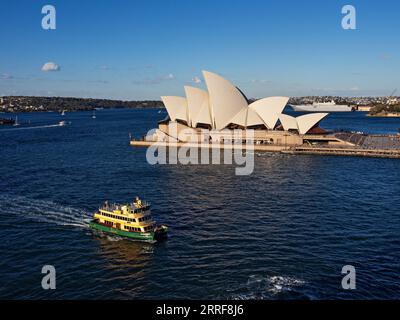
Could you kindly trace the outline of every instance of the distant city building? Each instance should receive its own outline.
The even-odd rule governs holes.
[[[357,110],[360,111],[364,112],[368,112],[370,111],[372,107],[371,106],[359,105]]]

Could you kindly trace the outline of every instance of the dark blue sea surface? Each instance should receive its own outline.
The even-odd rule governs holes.
[[[247,176],[235,176],[234,165],[151,165],[146,162],[146,149],[129,147],[129,134],[139,137],[155,126],[167,114],[157,109],[99,110],[94,120],[91,112],[68,113],[63,117],[56,113],[19,114],[20,127],[0,127],[0,299],[329,299],[400,299],[400,160],[350,157],[284,155],[276,153],[256,153],[254,174]],[[105,200],[124,202],[131,200],[137,194],[153,203],[153,213],[157,221],[170,227],[169,240],[159,243],[136,242],[93,233],[87,226],[93,211]],[[400,119],[370,118],[358,113],[331,114],[322,124],[323,128],[394,134],[400,126]],[[54,265],[57,273],[56,290],[42,290],[42,265]],[[356,267],[356,290],[344,290],[341,286],[342,276],[341,271],[344,264]],[[65,127],[52,126],[62,120],[71,123]]]

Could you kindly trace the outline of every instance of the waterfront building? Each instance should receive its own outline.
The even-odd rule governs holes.
[[[145,137],[145,141],[185,142],[189,141],[198,143],[211,142],[221,142],[227,139],[234,139],[234,129],[242,129],[245,138],[247,130],[252,129],[252,137],[254,144],[281,145],[300,145],[304,143],[333,144],[341,143],[340,141],[319,127],[319,124],[329,113],[312,113],[295,117],[282,113],[290,98],[286,97],[268,97],[251,102],[239,88],[219,75],[208,71],[202,71],[208,91],[190,86],[184,86],[185,97],[173,96],[161,96],[169,117],[159,123],[158,129],[154,130],[152,134]]]

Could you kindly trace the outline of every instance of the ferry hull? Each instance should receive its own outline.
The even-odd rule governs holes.
[[[136,240],[149,241],[156,240],[158,241],[163,239],[167,237],[167,233],[166,231],[156,232],[130,232],[110,227],[105,226],[94,221],[92,221],[88,224],[91,228],[111,235],[115,235],[119,236]]]

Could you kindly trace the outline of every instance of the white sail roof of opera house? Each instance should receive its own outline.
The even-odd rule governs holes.
[[[203,71],[204,78],[209,92],[211,109],[215,124],[215,129],[220,130],[226,127],[231,121],[233,117],[243,109],[247,108],[248,104],[247,101],[241,92],[232,84],[227,80],[220,76],[214,73],[206,71]]]
[[[263,126],[270,130],[274,130],[279,119],[284,130],[296,130],[301,134],[305,134],[325,117],[329,114],[325,113],[314,113],[296,117],[296,118],[282,113],[289,100],[289,97],[269,97],[261,99],[249,104],[247,99],[241,91],[233,84],[219,75],[208,71],[203,71],[203,73],[208,92],[201,89],[189,86],[184,86],[186,97],[166,96],[161,97],[167,110],[169,117],[171,121],[183,121],[190,127],[196,128],[198,124],[203,124],[208,125],[215,130],[221,130],[232,124],[238,125],[246,128],[254,126]]]
[[[257,113],[251,109],[247,107],[240,110],[230,121],[230,123],[240,125],[238,126],[247,127],[259,125],[263,125],[264,123],[263,121]]]
[[[208,92],[201,89],[189,86],[184,87],[187,99],[187,103],[189,120],[191,126],[196,127],[200,123],[205,124],[212,125],[211,115],[209,101],[209,97]]]
[[[174,96],[162,96],[161,98],[167,110],[167,112],[172,122],[173,121],[180,120],[188,122],[188,111],[187,102],[186,98],[182,97]]]
[[[329,114],[327,113],[312,113],[304,115],[296,117],[296,118],[298,125],[300,135],[301,134],[305,134],[313,127]]]
[[[284,130],[288,131],[289,130],[298,130],[298,126],[296,118],[289,115],[284,114],[280,114],[279,117],[279,119]]]
[[[289,130],[297,130],[301,134],[305,134],[313,127],[324,118],[329,114],[327,113],[312,113],[296,117],[291,116],[284,114],[280,114],[279,119],[284,130],[288,131]]]
[[[257,112],[257,114],[261,117],[268,129],[274,129],[280,115],[284,109],[289,99],[288,97],[269,97],[262,99],[258,100],[250,104],[249,108]]]

